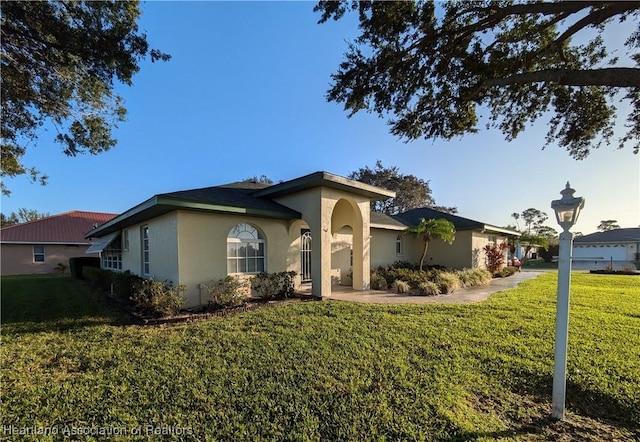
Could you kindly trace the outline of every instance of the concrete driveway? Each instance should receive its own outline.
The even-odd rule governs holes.
[[[489,298],[491,294],[515,287],[523,281],[533,279],[545,272],[523,271],[515,274],[507,278],[495,278],[486,286],[466,288],[457,290],[452,294],[433,296],[409,296],[402,294],[398,294],[372,290],[366,291],[357,291],[347,287],[334,287],[330,296],[326,296],[322,299],[370,303],[470,303],[483,301]]]

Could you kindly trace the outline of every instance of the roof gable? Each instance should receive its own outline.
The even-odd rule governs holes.
[[[116,214],[96,212],[72,211],[44,218],[29,222],[6,227],[0,230],[0,241],[7,243],[42,243],[89,244],[85,237],[86,234],[99,225],[109,221],[114,218]]]

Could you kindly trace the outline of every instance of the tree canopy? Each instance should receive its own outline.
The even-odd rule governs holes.
[[[9,215],[4,215],[4,213],[0,213],[0,227],[6,227],[17,224],[33,221],[51,216],[49,212],[40,212],[34,209],[19,208],[17,213],[12,211]]]
[[[26,175],[45,184],[47,177],[34,167],[23,164],[22,159],[27,149],[35,144],[45,122],[50,122],[56,131],[55,141],[61,144],[64,155],[73,156],[82,153],[99,154],[112,148],[116,143],[111,130],[125,120],[126,112],[122,98],[114,92],[114,82],[132,85],[132,76],[140,70],[139,62],[149,54],[152,61],[168,60],[170,56],[150,47],[145,34],[138,31],[137,21],[141,13],[138,1],[6,1],[0,2],[1,14],[1,49],[0,56],[2,73],[1,94],[2,116],[1,132],[2,144],[0,178]],[[7,195],[10,191],[3,182],[1,191]]]
[[[429,182],[419,178],[413,175],[400,173],[398,167],[384,167],[381,161],[377,160],[374,170],[366,166],[350,173],[348,178],[354,180],[379,187],[396,192],[396,197],[388,199],[384,201],[374,201],[371,205],[373,211],[384,213],[388,215],[394,215],[411,209],[423,207],[429,207],[449,213],[457,213],[457,208],[451,207],[437,206],[433,197]]]
[[[617,221],[618,220],[602,220],[598,226],[597,229],[600,231],[607,231],[617,229],[621,228],[620,227],[620,226]]]
[[[488,127],[497,128],[511,141],[524,131],[527,126],[542,117],[550,118],[545,145],[556,144],[566,149],[574,159],[583,159],[595,148],[612,142],[616,120],[616,107],[624,101],[631,109],[627,116],[626,133],[617,140],[620,148],[631,145],[636,155],[640,149],[640,31],[637,21],[640,11],[640,2],[611,2],[577,1],[572,2],[476,1],[437,2],[429,1],[322,1],[313,8],[322,15],[318,23],[339,19],[350,10],[358,13],[360,34],[351,44],[335,75],[327,96],[328,100],[343,103],[350,116],[363,109],[389,119],[391,133],[408,141],[423,137],[429,139],[449,139],[478,131],[479,124],[483,119]],[[603,31],[607,25],[614,25],[632,19],[634,27],[625,44],[628,56],[618,57],[623,52],[606,45]],[[489,112],[486,116],[478,114],[485,109]]]

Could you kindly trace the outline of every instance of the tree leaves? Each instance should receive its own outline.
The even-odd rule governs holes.
[[[14,1],[0,3],[2,15],[2,46],[1,57],[2,79],[2,158],[1,177],[12,177],[27,174],[34,180],[46,181],[46,177],[34,168],[21,164],[27,145],[32,145],[37,141],[40,127],[48,120],[58,132],[54,139],[61,144],[66,155],[73,156],[81,153],[98,154],[108,150],[116,144],[111,131],[127,117],[123,100],[113,92],[115,81],[131,86],[133,75],[139,71],[139,62],[149,54],[152,60],[168,61],[171,57],[155,49],[149,49],[145,34],[138,33],[137,20],[141,14],[138,1],[41,1],[37,2]],[[2,192],[9,195],[9,189],[2,183]]]
[[[631,145],[635,154],[640,150],[640,101],[638,97],[640,83],[639,54],[640,30],[636,29],[626,42],[629,58],[625,63],[637,63],[634,67],[622,66],[619,57],[612,57],[603,37],[604,26],[617,20],[637,19],[640,13],[640,2],[449,2],[442,4],[427,1],[415,2],[386,2],[320,1],[313,10],[321,13],[320,24],[333,17],[336,21],[349,11],[358,11],[361,34],[350,46],[333,79],[326,99],[343,103],[350,116],[361,110],[373,112],[388,120],[391,133],[407,141],[423,137],[448,139],[477,131],[480,118],[479,107],[488,107],[487,126],[501,130],[509,142],[519,136],[529,124],[543,117],[551,118],[545,145],[556,144],[565,148],[574,159],[584,159],[593,148],[612,143],[617,101],[626,101],[632,106],[627,121],[627,133],[619,138],[619,147]],[[571,39],[578,34],[590,36],[590,40],[576,45]]]

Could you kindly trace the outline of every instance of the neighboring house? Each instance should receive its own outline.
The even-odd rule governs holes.
[[[634,262],[640,260],[640,228],[621,228],[602,232],[598,232],[578,237],[574,239],[573,253],[573,267],[577,269],[604,269],[610,266],[614,270],[620,270],[628,268],[635,268]]]
[[[393,192],[325,172],[315,173],[274,185],[246,182],[156,195],[91,231],[86,237],[97,239],[88,252],[101,252],[104,269],[128,270],[133,273],[186,286],[185,307],[207,304],[207,296],[201,285],[231,275],[251,275],[260,272],[296,271],[298,284],[311,283],[312,295],[319,297],[330,294],[332,285],[350,285],[357,290],[369,289],[370,267],[400,260],[418,262],[423,240],[402,233],[408,226],[405,221],[370,211],[370,202],[396,196]],[[461,246],[455,245],[453,251],[433,240],[430,263],[452,266],[469,267],[474,266],[473,249],[516,233],[466,220],[474,225],[462,226],[459,235]],[[475,265],[484,265],[477,255]],[[437,211],[438,217],[448,215]],[[443,260],[436,253],[439,249]]]
[[[68,270],[70,257],[86,257],[85,253],[92,242],[85,237],[92,229],[112,219],[116,214],[76,211],[72,211],[24,223],[5,227],[0,230],[1,270],[1,275],[44,273],[50,273],[56,271],[57,264],[63,264]]]

